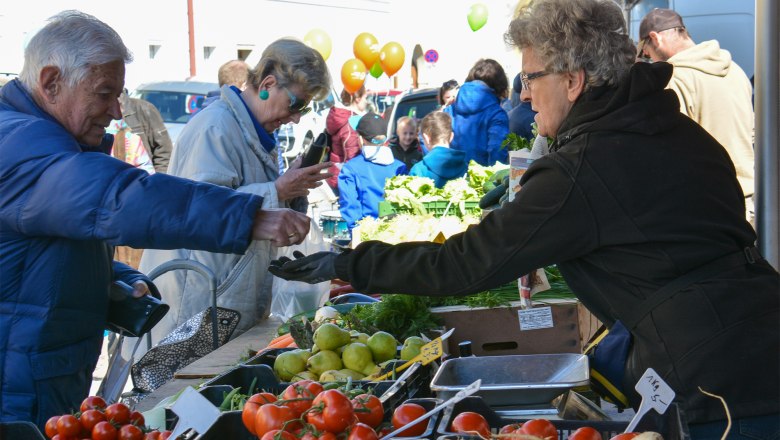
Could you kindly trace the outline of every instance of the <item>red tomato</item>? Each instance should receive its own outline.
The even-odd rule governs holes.
[[[46,436],[50,438],[54,437],[58,433],[57,428],[57,422],[60,416],[53,416],[48,419],[45,425],[45,432]]]
[[[318,382],[310,380],[301,380],[289,385],[284,391],[281,396],[281,400],[286,400],[285,405],[289,406],[298,418],[305,411],[311,408],[314,398],[323,391],[322,385]]]
[[[297,418],[289,407],[284,405],[268,404],[264,404],[257,409],[254,426],[256,436],[261,437],[266,433],[273,430],[283,430],[291,432],[299,427],[297,422],[294,422]]]
[[[265,392],[261,392],[253,395],[247,400],[242,411],[242,420],[244,425],[250,433],[255,434],[255,429],[254,427],[257,410],[263,404],[276,402],[277,400],[276,396],[271,393]]]
[[[384,409],[382,404],[378,397],[370,394],[360,394],[351,400],[355,414],[360,422],[370,426],[373,428],[377,428],[382,423],[384,415]]]
[[[378,440],[377,432],[372,427],[363,423],[355,423],[350,430],[347,440]]]
[[[144,417],[140,412],[136,411],[132,411],[130,415],[130,423],[139,427],[141,427],[145,426],[145,421]]]
[[[79,421],[83,429],[90,433],[96,424],[102,421],[105,421],[106,419],[105,415],[100,411],[95,409],[89,409],[83,412],[82,411]]]
[[[641,433],[622,433],[612,437],[610,440],[628,440],[632,439],[637,436]]]
[[[261,440],[298,440],[292,433],[286,431],[280,430],[272,430],[265,433],[261,438]]]
[[[311,410],[305,414],[308,422],[315,426],[316,430],[338,433],[343,432],[353,421],[355,414],[352,403],[346,395],[337,389],[332,389],[321,392],[313,401]]]
[[[144,435],[142,431],[138,426],[132,424],[128,424],[121,427],[118,434],[118,440],[143,440]]]
[[[95,425],[92,431],[92,440],[117,440],[117,429],[110,422],[106,421],[102,421]]]
[[[518,430],[522,427],[522,423],[511,423],[513,424],[508,424],[503,426],[499,431],[499,434],[508,434],[514,432]]]
[[[484,416],[478,413],[466,411],[457,415],[454,419],[451,426],[452,431],[459,433],[467,433],[480,435],[482,437],[490,437],[490,427]]]
[[[84,413],[83,412],[89,409],[96,409],[102,411],[106,409],[107,405],[106,401],[102,398],[98,396],[89,396],[82,401],[80,408],[80,412]]]
[[[116,424],[121,426],[129,423],[130,421],[131,412],[128,406],[122,403],[115,403],[106,407],[105,412],[106,419],[109,421],[113,421]]]
[[[536,436],[548,440],[558,440],[558,432],[554,425],[549,420],[543,419],[535,419],[523,423],[522,427],[515,432]]]
[[[62,437],[75,437],[79,435],[82,429],[81,425],[76,417],[71,414],[60,416],[56,423],[57,433]]]
[[[570,440],[602,440],[601,433],[597,430],[591,427],[581,427],[572,433],[568,438]]]
[[[165,430],[167,431],[162,431],[159,437],[159,440],[166,440],[171,436],[172,432],[173,431],[169,431]]]
[[[324,431],[319,433],[319,435],[310,431],[306,431],[300,438],[300,440],[337,440],[337,436],[330,432]]]
[[[392,423],[394,430],[401,428],[426,413],[425,408],[420,405],[412,403],[405,403],[398,406],[395,410],[392,417]],[[400,437],[417,437],[422,435],[425,431],[427,427],[427,423],[423,421],[402,431],[397,435]]]
[[[144,440],[159,440],[160,434],[160,432],[156,430],[154,431],[152,431],[145,434]]]

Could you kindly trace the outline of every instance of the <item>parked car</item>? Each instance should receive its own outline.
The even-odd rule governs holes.
[[[400,117],[405,116],[411,117],[418,122],[428,114],[439,109],[438,96],[438,88],[427,88],[425,89],[415,89],[404,92],[397,97],[390,114],[385,116],[388,122],[388,129],[387,134],[388,138],[394,136],[396,132],[397,121]],[[419,135],[420,144],[423,148],[423,151],[427,151],[423,143],[422,137]]]
[[[218,83],[187,81],[167,81],[161,82],[147,83],[137,87],[131,96],[151,102],[159,110],[172,141],[175,142],[180,132],[189,119],[201,109],[203,103],[210,91],[218,93],[219,87]]]
[[[389,90],[369,90],[367,93],[367,99],[372,111],[383,117],[387,109],[391,109],[396,99],[403,91],[398,89],[391,89]]]

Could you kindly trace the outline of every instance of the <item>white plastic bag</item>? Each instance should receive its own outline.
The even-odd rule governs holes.
[[[279,317],[284,321],[299,313],[316,309],[322,306],[327,300],[331,282],[327,281],[317,284],[309,284],[304,282],[288,281],[274,276],[272,290],[273,294],[271,306],[271,315]],[[293,252],[297,250],[307,255],[322,251],[330,250],[330,245],[324,241],[322,233],[318,225],[312,220],[310,231],[305,240],[300,244],[277,249],[277,258],[284,256],[294,259]]]

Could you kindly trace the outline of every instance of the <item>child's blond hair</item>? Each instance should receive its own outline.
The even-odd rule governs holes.
[[[423,118],[421,123],[420,130],[423,135],[427,136],[431,144],[430,147],[440,144],[448,144],[452,134],[452,119],[448,113],[440,111],[436,111],[430,113]]]

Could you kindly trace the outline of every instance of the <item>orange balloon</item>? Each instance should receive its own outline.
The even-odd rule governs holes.
[[[363,32],[357,36],[353,44],[353,50],[355,57],[363,62],[367,66],[372,66],[379,59],[379,50],[380,50],[378,41],[371,33]]]
[[[384,45],[379,54],[380,64],[383,70],[389,77],[394,75],[403,65],[405,54],[404,50],[400,44],[396,42],[391,42]]]
[[[355,93],[361,88],[366,78],[367,70],[365,65],[360,59],[348,59],[343,65],[341,71],[341,79],[346,91],[349,93]]]

